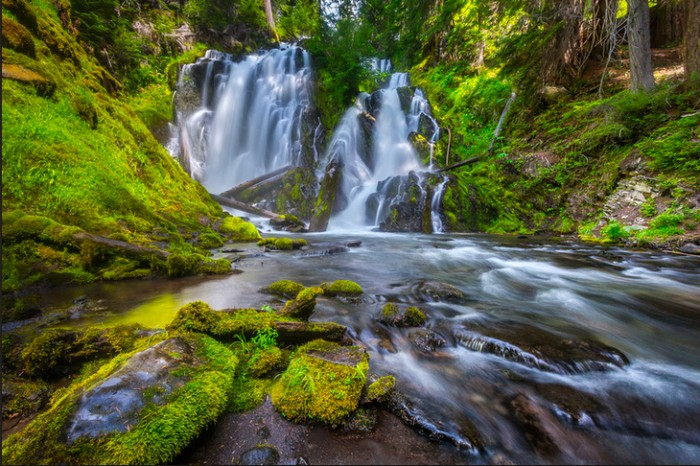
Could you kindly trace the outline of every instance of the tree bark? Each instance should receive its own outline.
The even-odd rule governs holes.
[[[227,197],[235,197],[235,195],[256,185],[263,182],[275,177],[286,174],[290,170],[293,168],[292,165],[286,165],[286,166],[268,173],[252,179],[238,185],[226,191],[221,193],[220,196]]]
[[[279,216],[276,213],[255,207],[233,199],[210,193],[210,197],[220,204],[239,210],[256,215],[268,218],[274,218]]]
[[[684,65],[687,80],[690,80],[693,74],[697,74],[700,79],[700,0],[685,0],[684,5],[684,26],[683,43]]]
[[[648,0],[628,0],[628,30],[629,52],[631,83],[631,88],[633,92],[653,90],[655,86],[651,58],[650,31],[650,17]]]
[[[275,23],[272,9],[271,0],[264,0],[264,4],[267,22],[270,28],[276,39],[279,43],[279,37],[276,31]]]

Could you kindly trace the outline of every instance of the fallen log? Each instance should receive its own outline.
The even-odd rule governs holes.
[[[235,197],[235,195],[260,183],[274,177],[285,174],[294,167],[291,165],[287,165],[283,167],[268,173],[252,179],[242,183],[226,191],[221,193],[220,196],[227,197]]]
[[[80,244],[87,242],[90,242],[121,251],[122,253],[131,254],[138,256],[148,255],[155,256],[162,259],[167,259],[170,253],[161,249],[150,248],[126,242],[92,234],[85,232],[78,232],[72,235],[73,239]]]
[[[481,156],[477,156],[454,164],[450,166],[439,169],[438,172],[442,172],[449,171],[456,168],[479,161],[481,158]]]
[[[276,213],[263,209],[226,197],[210,193],[211,197],[216,201],[222,205],[246,212],[251,214],[256,215],[267,218],[275,218],[279,216]]]
[[[344,340],[346,330],[345,326],[332,322],[307,322],[285,321],[275,321],[274,326],[278,333],[278,338],[281,344],[302,344],[319,338],[330,341],[341,342]]]

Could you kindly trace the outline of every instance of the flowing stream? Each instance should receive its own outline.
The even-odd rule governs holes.
[[[256,290],[278,279],[292,279],[309,286],[337,279],[356,280],[365,291],[360,303],[346,303],[321,297],[311,320],[340,322],[370,352],[372,373],[394,375],[418,427],[452,448],[459,462],[572,463],[697,463],[700,456],[700,258],[659,253],[621,250],[592,245],[476,235],[361,234],[306,234],[311,246],[301,251],[260,253],[256,245],[234,245],[247,251],[236,265],[244,273],[223,277],[102,284],[56,291],[45,299],[53,304],[66,303],[83,294],[102,303],[106,310],[74,319],[67,325],[80,326],[135,322],[157,327],[169,323],[178,307],[194,300],[204,300],[216,309],[280,304]],[[385,302],[416,305],[428,313],[425,328],[396,328],[376,320]],[[391,463],[397,459],[379,455],[377,463]],[[350,240],[362,240],[360,247],[344,247]]]

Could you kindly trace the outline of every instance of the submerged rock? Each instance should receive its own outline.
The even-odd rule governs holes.
[[[428,302],[444,302],[456,304],[462,304],[468,301],[466,294],[454,286],[443,282],[427,281],[419,281],[411,287],[416,296]]]
[[[403,327],[418,327],[424,325],[427,319],[426,313],[414,306],[399,305],[394,303],[387,303],[383,306],[378,319],[378,321],[390,326]]]
[[[462,328],[453,329],[453,336],[458,344],[470,350],[493,354],[514,362],[546,371],[565,374],[577,374],[595,371],[605,371],[623,367],[629,363],[625,355],[616,349],[591,340],[565,338],[536,327],[509,321],[498,321],[485,320],[481,321],[467,321]]]
[[[446,339],[436,332],[429,329],[418,329],[409,332],[408,337],[413,347],[422,353],[431,353],[446,345]]]

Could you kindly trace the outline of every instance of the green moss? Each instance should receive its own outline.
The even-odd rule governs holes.
[[[368,386],[365,398],[366,402],[380,402],[385,400],[393,390],[395,385],[395,378],[392,376],[383,376]]]
[[[221,237],[217,234],[213,232],[208,232],[200,235],[198,239],[198,244],[200,248],[207,249],[213,249],[222,247],[224,243]]]
[[[308,243],[303,239],[279,238],[267,238],[257,242],[258,246],[262,247],[266,247],[273,250],[295,250],[307,245]]]
[[[48,330],[41,333],[26,347],[22,350],[22,359],[24,370],[29,374],[37,376],[51,377],[64,374],[71,361],[71,353],[75,343],[76,335],[74,332],[63,330]]]
[[[299,348],[285,371],[271,390],[272,401],[276,409],[287,418],[296,422],[319,422],[331,425],[335,425],[356,410],[361,396],[368,368],[368,355],[358,347],[342,347],[338,344],[315,340]]]
[[[257,378],[263,377],[272,371],[281,368],[283,361],[283,355],[281,350],[275,346],[262,349],[257,349],[250,358],[248,362],[248,372],[252,377]]]
[[[323,283],[320,285],[323,290],[323,294],[332,297],[336,296],[351,297],[362,295],[363,291],[361,286],[355,282],[348,280],[337,280],[331,283]]]
[[[304,289],[304,286],[296,282],[289,280],[280,280],[260,289],[260,292],[272,294],[284,297],[290,299],[292,299],[296,297],[300,291]]]
[[[316,297],[325,294],[322,288],[318,287],[308,287],[310,288],[305,288],[299,292],[294,300],[287,301],[287,302],[281,312],[282,315],[286,315],[290,317],[305,320],[307,320],[312,314],[316,304]]]
[[[260,379],[243,376],[238,376],[234,381],[232,393],[227,409],[230,412],[243,412],[251,410],[263,403],[265,396],[270,392],[271,381],[267,379]]]
[[[393,323],[399,314],[399,310],[398,306],[394,303],[386,303],[382,308],[379,320],[385,323],[389,324]]]
[[[386,303],[382,308],[378,320],[388,325],[402,327],[416,327],[424,325],[427,319],[426,313],[414,306],[406,307],[402,309],[395,303]]]
[[[253,241],[257,241],[261,239],[260,233],[252,223],[245,221],[238,217],[228,216],[224,218],[219,227],[219,231],[233,241],[239,241],[244,242]]]
[[[77,381],[54,395],[51,406],[47,412],[41,415],[20,434],[11,436],[3,444],[2,460],[4,464],[70,463],[75,464],[153,464],[169,462],[207,426],[214,421],[224,411],[233,387],[233,377],[237,363],[236,357],[224,346],[204,335],[191,335],[183,338],[195,348],[195,354],[203,363],[190,365],[186,372],[188,381],[169,395],[162,404],[149,403],[140,411],[138,423],[126,432],[109,434],[95,438],[82,437],[70,445],[65,442],[64,429],[81,396],[123,366],[129,358],[144,348],[114,358],[95,372]]]
[[[41,380],[28,380],[10,376],[3,373],[2,377],[3,397],[3,419],[18,417],[26,417],[40,410],[45,405],[48,400],[51,390],[50,386],[45,382]]]
[[[405,309],[404,318],[407,326],[421,326],[425,324],[427,317],[423,311],[414,306],[411,306]]]
[[[274,327],[274,316],[270,313],[258,311],[254,309],[237,309],[225,311],[214,311],[205,302],[197,301],[188,304],[180,309],[168,328],[173,329],[204,333],[225,341],[234,341],[238,335],[254,336],[257,332]]]

